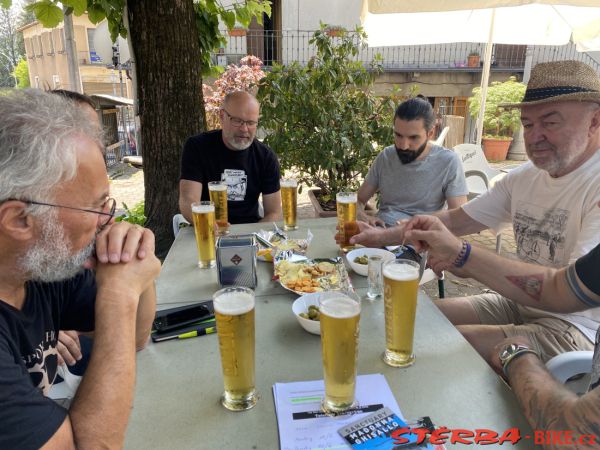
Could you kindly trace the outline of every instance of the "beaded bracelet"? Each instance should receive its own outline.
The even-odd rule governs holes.
[[[469,257],[471,250],[471,244],[465,240],[463,240],[462,244],[462,248],[455,260],[454,259],[453,265],[458,268],[462,267],[467,261]]]

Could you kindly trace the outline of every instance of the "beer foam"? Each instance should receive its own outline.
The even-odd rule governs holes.
[[[280,183],[280,186],[283,187],[297,187],[297,180],[291,179],[282,179]]]
[[[321,301],[319,305],[321,313],[334,318],[348,318],[356,316],[360,313],[360,304],[357,302],[345,296],[340,295],[330,298]]]
[[[214,310],[220,314],[229,315],[241,315],[253,309],[255,303],[254,296],[245,292],[237,292],[227,292],[220,295],[213,299]]]
[[[206,205],[193,205],[192,208],[192,212],[195,213],[203,213],[214,212],[215,208],[213,204],[208,204]]]
[[[213,185],[209,184],[209,190],[212,191],[227,191],[227,185],[225,184],[219,184]]]
[[[336,201],[340,203],[356,203],[357,201],[357,194],[355,193],[348,193],[344,195],[342,195],[338,194],[336,197]]]
[[[409,264],[389,264],[384,266],[383,273],[384,276],[390,279],[398,281],[410,281],[419,278],[419,268]]]

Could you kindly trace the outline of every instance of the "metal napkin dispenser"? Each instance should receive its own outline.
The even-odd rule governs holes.
[[[218,281],[221,286],[239,286],[248,287],[254,289],[257,285],[257,261],[256,256],[258,247],[254,234],[243,234],[218,237],[216,251],[218,275]]]

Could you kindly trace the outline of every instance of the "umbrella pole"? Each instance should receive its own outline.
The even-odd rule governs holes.
[[[477,131],[476,144],[481,145],[483,130],[483,122],[485,110],[485,105],[489,81],[493,44],[493,37],[495,17],[495,7],[492,11],[490,23],[489,35],[484,57],[481,85],[481,105],[477,123]]]

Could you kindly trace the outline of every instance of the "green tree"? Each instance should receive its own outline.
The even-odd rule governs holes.
[[[30,87],[30,82],[28,64],[26,59],[21,59],[16,66],[13,75],[17,78],[18,82],[17,87],[22,89],[25,88]]]
[[[305,68],[296,63],[286,66],[276,65],[268,75],[261,80],[258,97],[261,102],[261,124],[268,131],[265,140],[279,155],[283,169],[295,168],[301,171],[300,181],[321,188],[321,193],[333,197],[339,191],[356,188],[382,145],[392,142],[391,126],[394,109],[394,103],[391,97],[376,97],[371,90],[375,75],[381,71],[378,58],[372,61],[370,72],[356,57],[367,36],[359,27],[353,34],[342,30],[340,36],[334,38],[327,35],[327,26],[322,24],[320,31],[315,32],[310,41],[316,48],[316,54]]]
[[[96,24],[106,17],[113,42],[119,34],[130,39],[135,66],[137,85],[138,112],[141,126],[141,140],[143,144],[146,224],[155,232],[157,255],[165,256],[173,240],[171,221],[173,215],[178,212],[178,186],[180,157],[183,144],[188,137],[206,129],[202,93],[202,71],[209,71],[207,54],[222,37],[218,31],[218,17],[222,18],[229,28],[237,22],[246,27],[255,14],[270,12],[267,0],[249,0],[230,9],[222,7],[217,0],[59,0],[40,0],[27,7],[45,27],[55,27],[63,20],[65,12],[80,15],[87,11],[90,21]],[[12,0],[0,0],[0,6],[10,7]]]
[[[19,21],[18,10],[18,5],[14,5],[11,9],[0,9],[0,87],[15,87],[17,82],[13,74],[16,66],[19,61],[24,54],[24,47],[22,35],[17,31]]]

